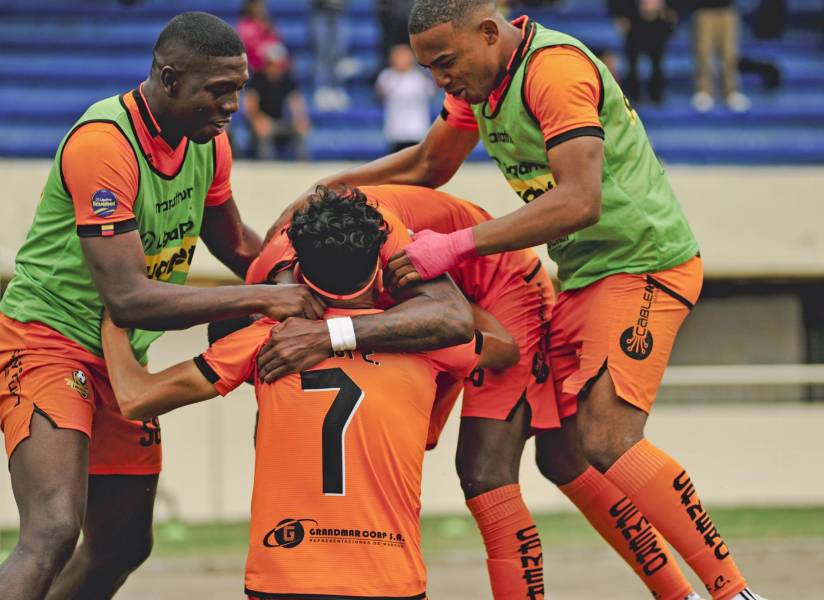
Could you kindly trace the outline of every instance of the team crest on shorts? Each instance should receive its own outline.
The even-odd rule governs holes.
[[[111,191],[107,189],[99,189],[93,195],[91,201],[93,213],[98,217],[102,217],[105,218],[113,215],[118,203],[115,194]]]
[[[88,379],[84,372],[77,370],[72,373],[71,377],[65,379],[66,385],[78,393],[83,399],[87,399],[89,395]]]

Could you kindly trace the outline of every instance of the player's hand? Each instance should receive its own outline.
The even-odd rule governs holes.
[[[316,186],[313,185],[311,188],[302,194],[284,210],[275,222],[269,229],[266,234],[264,240],[264,246],[269,242],[271,238],[278,234],[284,228],[288,225],[292,218],[294,212],[306,206],[310,198],[315,192]]]
[[[472,228],[467,228],[447,234],[443,234],[428,230],[419,231],[414,237],[414,241],[390,259],[389,267],[392,274],[390,278],[399,288],[422,280],[431,280],[443,274],[466,259],[477,255]]]
[[[257,359],[259,380],[268,383],[291,373],[298,373],[315,366],[332,355],[331,341],[326,323],[322,321],[313,321],[297,318],[290,318],[272,328],[269,339],[259,353]]]
[[[390,288],[400,288],[420,282],[422,279],[404,250],[390,257],[387,267],[389,274],[389,282]]]
[[[262,291],[265,295],[265,308],[262,313],[275,320],[281,321],[293,316],[302,317],[313,320],[322,318],[326,305],[306,286],[301,284],[260,285]]]

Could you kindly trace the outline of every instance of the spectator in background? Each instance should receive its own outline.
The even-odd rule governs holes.
[[[638,62],[641,54],[648,55],[651,65],[651,76],[647,86],[647,90],[650,100],[657,104],[663,101],[666,82],[662,64],[668,42],[673,32],[678,16],[665,0],[609,0],[609,10],[618,28],[625,35],[625,53],[627,61],[627,72],[624,81],[624,90],[633,101],[639,101],[641,97],[641,84],[638,72]]]
[[[733,4],[733,0],[695,0],[691,3],[695,8],[693,16],[694,44],[696,67],[696,90],[692,102],[695,109],[700,112],[709,112],[715,105],[712,92],[712,59],[720,51],[723,67],[723,83],[725,102],[730,109],[736,112],[746,112],[750,106],[749,99],[739,91],[738,64],[740,16]]]
[[[281,43],[281,36],[274,27],[271,20],[264,0],[245,0],[242,7],[237,25],[237,30],[240,38],[246,48],[248,65],[251,72],[257,71],[263,67],[265,59],[264,52],[274,44]]]
[[[392,152],[417,144],[425,135],[431,124],[430,101],[436,91],[430,77],[417,67],[414,54],[408,45],[403,44],[393,47],[389,56],[389,66],[379,74],[376,84],[376,92],[384,100],[384,135],[392,146]]]
[[[346,55],[346,35],[343,29],[341,15],[349,0],[313,0],[312,26],[313,30],[315,54],[315,84],[314,103],[319,110],[326,111],[345,110],[349,104],[349,98],[343,86],[343,79],[340,75],[339,65]]]
[[[267,158],[271,157],[290,160],[306,158],[304,140],[311,126],[305,101],[293,78],[290,68],[287,50],[283,45],[278,43],[267,48],[264,53],[264,63],[262,69],[254,73],[248,83],[244,98],[244,110],[251,129],[251,156],[258,158]]]
[[[387,65],[390,53],[395,46],[409,43],[409,39],[407,23],[413,0],[378,0],[378,15],[382,30],[381,57],[382,65]]]

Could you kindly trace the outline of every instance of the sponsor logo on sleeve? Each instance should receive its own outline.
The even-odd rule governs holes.
[[[93,195],[91,201],[93,213],[98,217],[106,218],[113,215],[118,204],[117,198],[113,192],[107,189],[99,189]]]

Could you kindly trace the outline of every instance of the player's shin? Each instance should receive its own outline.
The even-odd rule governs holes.
[[[661,536],[637,507],[608,479],[594,468],[590,467],[577,478],[558,487],[576,506],[589,522],[636,573],[655,598],[663,600],[684,600],[692,591],[692,587],[681,571]]]
[[[545,597],[544,586],[542,547],[537,528],[522,498],[519,485],[512,484],[497,488],[468,500],[467,504],[480,529],[487,552],[487,561],[493,596],[496,600],[504,600],[515,598],[536,599]]]
[[[644,439],[623,454],[605,474],[654,524],[664,537],[680,554],[701,579],[714,600],[728,600],[734,597],[746,587],[746,583],[735,563],[726,542],[721,536],[700,499],[690,477],[681,465],[668,455]]]

